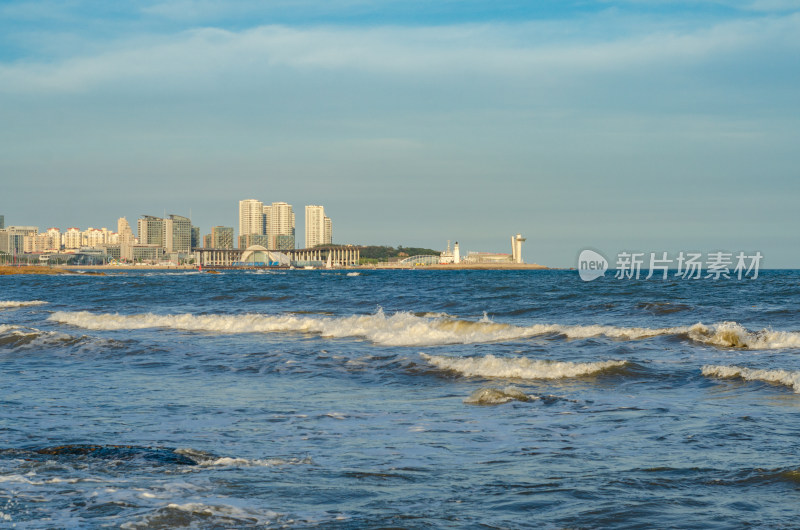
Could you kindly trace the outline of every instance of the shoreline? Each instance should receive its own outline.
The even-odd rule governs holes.
[[[31,265],[0,265],[0,276],[7,275],[46,275],[79,274],[83,271],[89,271],[85,273],[100,275],[107,271],[198,271],[197,267],[192,265],[168,266],[149,266],[143,265],[131,266],[109,265],[86,265],[82,266],[70,265],[51,266]],[[390,264],[373,264],[371,265],[354,265],[329,269],[319,268],[310,270],[328,270],[367,271],[390,270],[419,270],[442,271],[475,270],[560,270],[536,264],[451,264],[419,265],[415,266]],[[263,270],[292,270],[303,271],[308,269],[298,268],[294,269],[270,267],[250,268],[204,267],[201,272],[210,271]]]

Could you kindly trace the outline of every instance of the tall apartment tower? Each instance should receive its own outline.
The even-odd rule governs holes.
[[[239,236],[245,236],[254,234],[261,235],[265,234],[264,227],[264,207],[262,202],[254,199],[248,199],[239,201]]]
[[[264,215],[269,244],[268,248],[272,250],[290,250],[295,248],[295,216],[292,206],[284,202],[273,202],[270,206],[262,208]]]
[[[315,205],[307,205],[305,208],[305,248],[311,248],[318,245],[332,244],[332,226],[331,219],[325,215],[323,206]]]
[[[133,259],[133,246],[135,242],[134,235],[126,218],[124,217],[118,219],[118,237],[120,248],[120,259],[131,260]]]
[[[167,252],[189,253],[192,245],[192,227],[190,218],[177,215],[170,214],[169,218],[163,220],[163,234],[162,236],[163,246]]]
[[[140,244],[147,245],[156,245],[160,247],[164,247],[164,219],[155,216],[143,215],[137,222],[137,229]]]

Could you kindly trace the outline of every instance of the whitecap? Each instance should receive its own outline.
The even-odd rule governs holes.
[[[27,301],[9,301],[11,300],[4,301],[0,300],[0,309],[11,308],[15,308],[33,306],[46,304],[49,302],[39,300]]]
[[[709,377],[726,378],[740,378],[749,381],[760,381],[784,385],[792,388],[795,393],[800,393],[800,371],[774,370],[766,370],[754,369],[732,365],[731,366],[713,365],[706,365],[702,367],[702,375]]]
[[[735,322],[723,322],[707,326],[701,323],[696,324],[688,329],[688,336],[695,341],[718,346],[754,349],[778,349],[800,347],[800,333],[767,329],[754,332],[748,330],[740,324]]]
[[[453,371],[468,377],[506,378],[521,379],[558,379],[585,376],[613,368],[621,367],[627,365],[626,361],[613,360],[583,363],[529,359],[524,357],[507,358],[497,357],[491,354],[481,357],[453,357],[428,355],[421,352],[420,356],[431,365],[444,370]]]
[[[515,340],[546,335],[561,335],[569,339],[584,339],[594,337],[603,337],[623,341],[641,340],[664,335],[684,335],[692,340],[717,346],[768,349],[800,347],[800,333],[768,330],[751,332],[735,322],[724,322],[708,326],[701,323],[690,326],[659,328],[625,327],[598,324],[588,325],[535,324],[524,326],[493,322],[486,314],[479,321],[459,319],[443,313],[424,313],[398,312],[387,316],[381,309],[372,314],[338,317],[304,314],[248,314],[236,315],[214,314],[210,315],[178,314],[107,314],[86,312],[55,312],[48,318],[57,322],[93,330],[127,330],[161,328],[190,331],[236,334],[241,333],[310,333],[332,338],[362,338],[385,346],[433,346],[438,345],[484,343]]]

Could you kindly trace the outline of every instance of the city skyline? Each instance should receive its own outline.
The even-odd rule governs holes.
[[[43,3],[12,0],[0,6],[0,172],[3,188],[0,203],[7,224],[110,226],[121,215],[133,220],[144,212],[181,212],[206,231],[213,225],[238,226],[230,205],[245,197],[280,198],[290,204],[323,204],[335,214],[337,242],[440,247],[448,238],[488,251],[506,251],[508,234],[523,233],[528,239],[526,258],[551,266],[572,267],[580,250],[591,246],[613,256],[620,251],[742,250],[762,252],[766,267],[794,267],[800,259],[795,200],[800,193],[800,111],[796,59],[800,44],[800,6],[793,2],[735,1],[680,3],[649,1],[490,3],[471,1],[436,6],[418,2],[316,2],[267,4],[236,1],[217,6],[197,0],[146,2],[112,7],[97,2]]]

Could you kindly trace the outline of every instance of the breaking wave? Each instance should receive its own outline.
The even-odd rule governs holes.
[[[614,360],[584,363],[538,360],[521,357],[509,358],[496,357],[490,354],[483,357],[456,357],[428,355],[421,352],[421,357],[432,366],[441,369],[456,372],[465,376],[474,377],[526,379],[558,379],[584,376],[593,374],[606,370],[625,366],[628,361],[618,361]]]
[[[405,311],[386,316],[381,309],[374,314],[332,318],[290,314],[278,315],[251,314],[237,315],[195,315],[191,314],[159,315],[149,313],[129,315],[82,312],[55,312],[48,318],[57,322],[94,330],[121,330],[155,328],[228,333],[298,332],[318,334],[327,338],[361,337],[378,344],[393,346],[424,346],[447,344],[494,342],[551,334],[560,334],[570,338],[585,338],[600,335],[618,339],[634,340],[681,331],[687,328],[654,329],[607,326],[567,326],[547,324],[537,324],[526,327],[493,322],[487,319],[479,321],[460,320],[445,316],[420,316]]]
[[[37,300],[29,301],[4,301],[0,300],[0,309],[13,308],[32,306],[47,304],[49,302]]]
[[[54,345],[67,345],[79,343],[87,337],[77,337],[62,333],[51,331],[44,331],[34,328],[30,328],[13,325],[8,325],[0,324],[0,348],[30,347]]]
[[[202,315],[188,314],[161,315],[149,313],[128,315],[81,312],[55,312],[48,318],[53,321],[93,330],[125,330],[155,328],[163,328],[187,331],[229,333],[265,333],[278,332],[311,333],[333,338],[358,337],[386,346],[431,346],[436,345],[482,343],[514,340],[544,335],[560,335],[570,339],[583,339],[593,337],[605,337],[615,340],[640,340],[664,335],[685,336],[694,341],[718,346],[763,349],[800,347],[800,333],[768,330],[751,332],[733,321],[710,325],[699,323],[692,326],[661,328],[624,327],[605,325],[577,325],[537,324],[522,326],[494,322],[487,318],[478,321],[458,319],[443,313],[421,313],[399,312],[387,316],[381,309],[372,314],[335,317],[291,313],[274,315],[260,314],[226,315],[222,314]]]
[[[753,369],[736,366],[707,365],[702,367],[702,374],[707,377],[728,378],[740,378],[749,381],[760,381],[784,385],[792,388],[795,393],[800,393],[800,371],[772,370],[765,370]]]
[[[726,347],[733,347],[753,349],[779,349],[795,347],[800,347],[800,333],[765,329],[753,333],[736,322],[723,322],[707,326],[700,323],[696,324],[689,329],[687,334],[692,340],[703,343]]]

